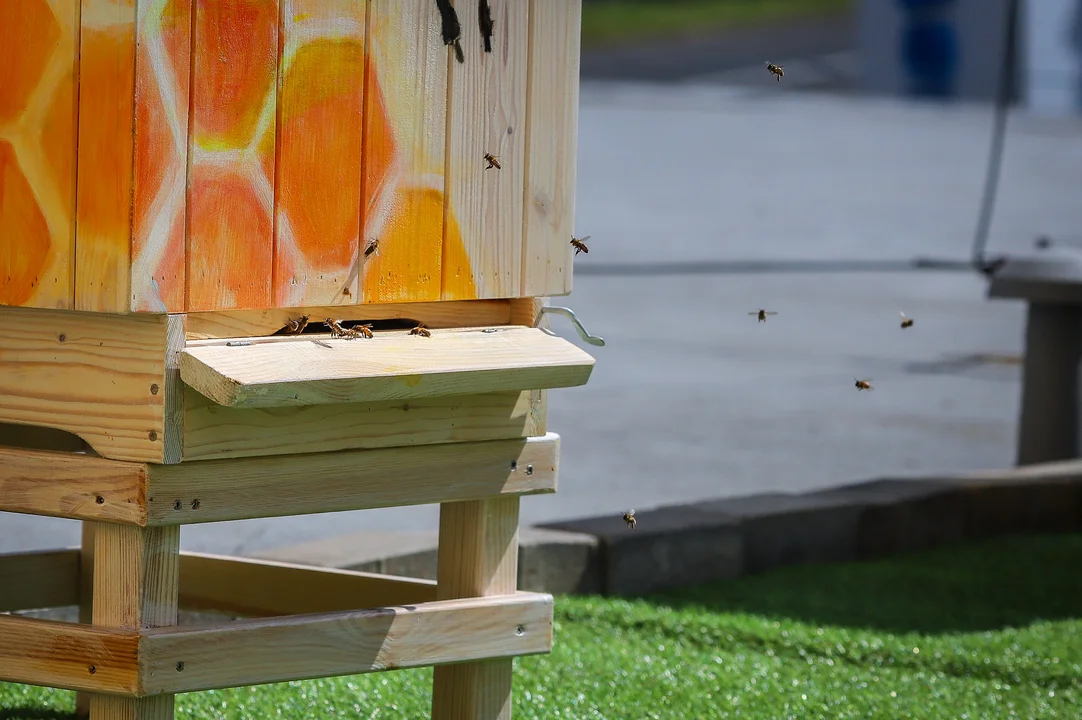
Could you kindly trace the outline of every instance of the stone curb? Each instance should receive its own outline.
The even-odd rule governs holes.
[[[663,507],[637,512],[637,529],[627,529],[620,513],[547,524],[520,530],[519,588],[539,592],[631,596],[761,572],[789,565],[874,559],[961,541],[1004,535],[1082,531],[1082,461],[1069,461],[995,472],[979,472],[943,477],[879,479],[803,494],[771,493]],[[258,557],[288,562],[435,579],[437,531],[412,533],[362,533],[264,552]]]

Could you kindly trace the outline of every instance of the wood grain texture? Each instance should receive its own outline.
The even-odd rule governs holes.
[[[372,0],[369,4],[368,63],[365,79],[366,85],[363,242],[378,239],[378,251],[363,259],[362,297],[367,303],[437,300],[441,299],[442,266],[445,241],[450,252],[464,259],[464,247],[453,222],[449,238],[444,231],[447,88],[447,53],[441,39],[441,20],[436,4],[428,0]]]
[[[99,628],[71,623],[4,615],[0,615],[0,677],[5,681],[72,690],[82,690],[134,695],[138,687],[138,652],[139,636],[137,631]]]
[[[362,125],[365,63],[365,16],[367,3],[354,0],[289,0],[282,5],[278,100],[275,218],[274,306],[355,304],[359,299],[358,250],[360,246]]]
[[[0,421],[53,427],[80,435],[102,456],[126,460],[161,462],[163,458],[163,412],[167,322],[165,316],[124,316],[0,307]]]
[[[549,322],[547,318],[540,315],[541,308],[549,304],[548,299],[543,297],[527,297],[510,300],[511,308],[510,324],[531,327],[537,327],[544,331],[549,331]],[[536,436],[544,435],[547,431],[548,390],[544,389],[531,390],[529,436]]]
[[[351,306],[315,306],[291,308],[190,313],[185,320],[188,340],[212,338],[232,338],[270,335],[284,328],[289,320],[307,314],[315,322],[330,317],[342,320],[362,320],[366,322],[392,319],[406,319],[416,322],[424,322],[431,328],[466,327],[501,325],[508,323],[510,308],[507,300],[434,302],[371,304]]]
[[[132,311],[183,312],[185,305],[186,277],[186,201],[190,90],[192,0],[137,0],[137,26],[135,68],[135,101],[132,242]]]
[[[278,56],[279,1],[275,0],[196,0],[191,88],[192,97],[189,140],[188,197],[187,311],[272,306],[273,228],[275,173],[276,92]]]
[[[435,582],[353,571],[310,567],[286,563],[226,557],[197,553],[182,553],[180,561],[180,606],[185,609],[229,612],[245,616],[258,617],[351,611],[366,608],[425,603],[435,601]]]
[[[441,505],[437,570],[438,576],[437,595],[441,600],[468,597],[500,597],[515,593],[517,580],[519,500],[516,496]],[[509,659],[478,662],[437,667],[434,672],[432,720],[511,720],[512,664]]]
[[[78,549],[65,549],[28,552],[13,554],[0,554],[0,612],[57,607],[77,604],[79,600],[79,577],[80,557]]]
[[[149,467],[149,524],[176,525],[262,517],[270,517],[459,501],[498,496],[555,492],[558,472],[559,437],[553,434],[538,438],[466,443],[241,459],[213,460]]]
[[[5,78],[0,85],[0,239],[0,305],[72,309],[74,302],[75,169],[77,117],[75,78],[79,31],[79,0],[61,0],[47,4],[38,0],[7,0],[0,29],[0,62]]]
[[[75,259],[75,309],[97,312],[124,313],[130,309],[133,168],[134,148],[132,131],[135,118],[134,98],[135,94],[136,11],[135,0],[119,0],[113,4],[96,0],[82,0],[78,95],[79,113],[77,177],[77,213]]]
[[[179,589],[179,528],[142,528],[101,523],[95,529],[95,549],[93,626],[143,631],[152,627],[175,626],[177,621]],[[168,695],[146,698],[121,698],[95,694],[90,696],[90,714],[96,720],[100,717],[110,720],[170,720],[173,716],[173,698]],[[140,675],[144,674],[142,658],[143,652],[140,647]]]
[[[352,612],[239,621],[212,628],[179,628],[146,631],[142,644],[142,694],[173,693],[362,673],[492,657],[508,657],[549,652],[552,635],[552,599],[549,595],[521,593],[507,597],[460,600]],[[177,662],[184,662],[184,672],[176,672]]]
[[[523,209],[523,239],[522,294],[530,296],[566,295],[571,293],[573,257],[570,241],[574,232],[581,19],[581,0],[529,0],[529,76],[528,80],[525,171]]]
[[[449,211],[456,219],[466,246],[469,265],[457,263],[445,255],[443,269],[443,299],[464,299],[465,278],[472,277],[478,298],[516,297],[520,294],[522,276],[523,186],[525,166],[527,69],[529,32],[529,0],[489,0],[494,22],[493,53],[484,53],[474,7],[462,14],[462,44],[467,56],[465,64],[450,63],[449,146],[447,173]],[[497,156],[503,169],[486,169],[485,153]]]
[[[308,453],[350,449],[424,445],[514,438],[532,435],[530,393],[499,393],[471,396],[452,396],[400,402],[356,403],[285,408],[251,409],[225,408],[187,387],[185,394],[185,434],[183,454],[185,460]]]
[[[534,328],[508,327],[486,330],[434,331],[429,339],[402,333],[377,333],[373,339],[323,339],[319,343],[301,339],[236,346],[215,345],[189,346],[179,355],[182,381],[221,405],[233,407],[275,407],[392,400],[577,386],[586,383],[594,365],[593,358],[567,341]]]
[[[97,523],[92,521],[82,521],[81,526],[81,541],[79,551],[79,623],[87,625],[91,625],[93,621],[94,531]],[[86,692],[77,692],[75,700],[76,710],[76,715],[81,718],[89,717],[90,710],[91,694]]]
[[[64,453],[0,448],[0,511],[141,525],[147,524],[145,465]]]

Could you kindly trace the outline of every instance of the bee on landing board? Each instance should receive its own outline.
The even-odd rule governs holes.
[[[350,330],[354,333],[354,337],[361,336],[368,338],[373,338],[372,326],[370,323],[357,326]]]
[[[759,309],[758,311],[754,311],[747,314],[753,316],[757,316],[758,322],[766,322],[767,316],[777,315],[778,313],[774,311],[770,311],[763,309]]]
[[[770,73],[776,76],[776,80],[780,82],[784,74],[782,65],[777,65],[766,61],[766,67]]]
[[[409,335],[417,335],[423,337],[431,337],[431,332],[427,328],[423,322],[421,322],[415,327],[409,331]]]
[[[379,239],[373,239],[368,242],[364,252],[364,257],[368,257],[377,251],[379,246]]]
[[[629,529],[635,529],[637,522],[634,509],[632,509],[623,513],[623,520],[627,525]]]
[[[307,324],[309,319],[309,315],[303,315],[295,319],[288,319],[285,329],[289,335],[298,335],[302,333]]]
[[[355,339],[359,337],[372,338],[373,334],[371,328],[371,324],[366,324],[350,328],[343,327],[340,320],[328,318],[323,323],[330,329],[332,337],[350,339]]]
[[[900,312],[901,321],[900,326],[903,329],[905,329],[913,326],[913,319],[907,317],[904,312]]]
[[[871,384],[870,379],[862,380],[855,379],[855,386],[859,391],[866,390],[871,390],[874,388]]]
[[[585,242],[592,236],[587,236],[580,238],[575,238],[573,235],[570,243],[575,249],[575,256],[581,252],[584,252],[588,254],[589,250]]]
[[[502,169],[502,167],[497,156],[495,156],[490,153],[485,153],[483,158],[487,163],[485,170],[493,168],[498,169]]]

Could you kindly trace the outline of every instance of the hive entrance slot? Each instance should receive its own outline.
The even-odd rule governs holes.
[[[340,320],[341,327],[349,329],[362,325],[370,324],[373,331],[409,330],[417,326],[420,321],[407,318],[394,318],[390,319],[368,319]],[[329,328],[324,323],[325,318],[309,317],[308,322],[300,334],[325,334],[329,332]],[[291,335],[288,325],[273,333],[274,336]]]

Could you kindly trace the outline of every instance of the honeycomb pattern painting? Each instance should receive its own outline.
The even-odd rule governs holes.
[[[73,307],[72,269],[75,124],[74,75],[78,26],[78,0],[3,0],[3,19],[0,23],[0,66],[4,81],[0,85],[0,304],[66,308]]]

